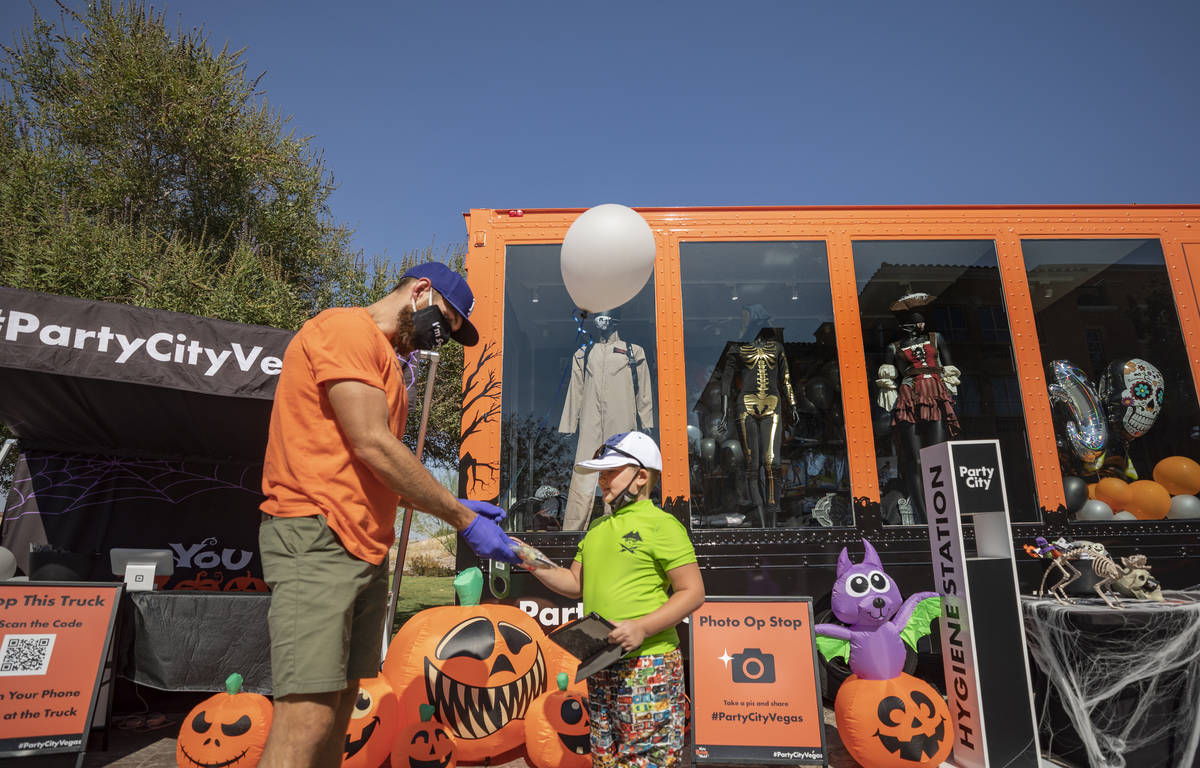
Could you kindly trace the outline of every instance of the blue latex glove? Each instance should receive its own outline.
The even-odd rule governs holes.
[[[459,502],[479,515],[485,517],[493,522],[498,523],[502,522],[507,516],[507,512],[501,508],[495,505],[485,501],[478,501],[466,499],[458,499]]]
[[[478,516],[461,534],[474,553],[482,558],[502,561],[512,564],[520,564],[521,560],[513,550],[514,543],[510,537],[502,531],[496,523],[484,516]]]

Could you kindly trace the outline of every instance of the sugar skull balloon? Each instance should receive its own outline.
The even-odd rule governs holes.
[[[1160,371],[1152,364],[1140,358],[1130,358],[1112,361],[1099,381],[1099,393],[1107,408],[1110,423],[1119,429],[1123,438],[1127,441],[1141,437],[1153,426],[1163,407],[1165,395],[1164,379]]]

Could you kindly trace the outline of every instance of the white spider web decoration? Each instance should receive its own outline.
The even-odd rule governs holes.
[[[1168,747],[1173,750],[1172,765],[1194,766],[1200,741],[1200,592],[1165,592],[1165,603],[1123,599],[1124,610],[1111,608],[1095,597],[1068,606],[1051,599],[1022,598],[1028,648],[1039,669],[1048,677],[1054,696],[1065,711],[1093,768],[1123,768],[1131,757],[1133,766],[1139,765],[1138,755]],[[1049,695],[1038,716],[1043,734],[1047,731]],[[1042,749],[1053,751],[1053,737],[1042,737]]]

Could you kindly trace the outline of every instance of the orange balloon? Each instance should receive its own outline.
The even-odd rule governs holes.
[[[1170,508],[1171,495],[1163,485],[1151,480],[1139,480],[1129,485],[1132,499],[1128,509],[1137,518],[1143,520],[1153,520],[1165,518]]]
[[[1153,469],[1153,480],[1160,484],[1172,495],[1192,495],[1200,492],[1200,463],[1190,458],[1182,456],[1173,456],[1162,459]]]
[[[1096,485],[1095,498],[1106,503],[1115,512],[1129,509],[1132,501],[1131,485],[1119,478],[1107,477],[1101,479]]]
[[[1092,483],[1087,485],[1088,491],[1088,499],[1096,499],[1096,491],[1097,483]]]

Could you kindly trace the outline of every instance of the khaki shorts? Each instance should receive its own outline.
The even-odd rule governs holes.
[[[265,579],[273,592],[268,616],[271,644],[271,662],[274,697],[345,690],[351,681],[378,676],[388,598],[386,564],[374,565],[350,555],[326,522],[324,514],[289,518],[264,515],[258,535]]]

